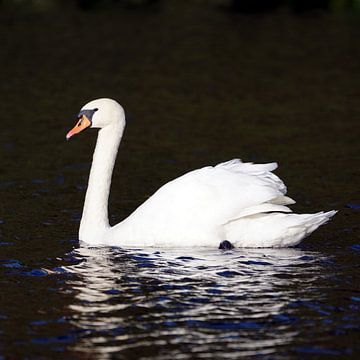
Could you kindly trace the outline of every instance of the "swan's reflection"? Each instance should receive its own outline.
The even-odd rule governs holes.
[[[223,358],[230,357],[239,352],[243,355],[272,354],[278,346],[289,344],[297,333],[291,325],[291,318],[283,313],[290,302],[306,298],[319,277],[322,255],[295,249],[259,249],[231,251],[182,249],[176,250],[128,250],[113,248],[91,248],[82,246],[72,254],[82,261],[65,269],[75,275],[67,282],[75,291],[75,300],[70,306],[73,313],[72,322],[79,329],[86,330],[87,334],[75,346],[74,351],[105,356],[120,351],[126,356],[135,351],[143,358],[154,357],[158,359],[196,353],[218,355]]]

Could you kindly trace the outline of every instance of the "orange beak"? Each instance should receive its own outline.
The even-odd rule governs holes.
[[[86,115],[82,115],[81,117],[75,126],[67,133],[66,138],[68,140],[74,135],[79,133],[87,128],[91,125],[91,121],[88,119]]]

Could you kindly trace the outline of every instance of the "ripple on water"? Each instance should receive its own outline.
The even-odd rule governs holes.
[[[349,203],[345,206],[348,208],[352,209],[356,209],[356,210],[360,209],[360,204],[350,203]]]
[[[10,259],[6,260],[1,260],[0,262],[1,266],[5,267],[6,268],[19,269],[23,267],[23,266],[20,261],[19,261],[15,259]]]
[[[352,250],[359,251],[360,253],[360,244],[353,244],[351,247]]]
[[[31,269],[30,271],[26,271],[19,273],[24,276],[35,277],[44,277],[49,275],[50,273],[51,272],[45,269]]]
[[[233,351],[249,355],[271,353],[284,346],[289,346],[295,338],[294,326],[303,320],[295,313],[304,307],[323,317],[332,317],[332,312],[314,299],[305,301],[297,301],[310,285],[303,280],[307,278],[311,285],[316,281],[323,256],[292,249],[283,250],[234,251],[230,254],[218,251],[200,250],[190,256],[184,255],[184,250],[129,250],[114,248],[91,248],[81,247],[66,257],[69,264],[61,267],[61,272],[51,269],[59,274],[68,272],[73,276],[64,282],[74,289],[75,298],[70,306],[73,315],[70,320],[73,326],[87,334],[85,338],[79,334],[74,350],[87,353],[96,344],[97,353],[106,352],[110,345],[121,351],[140,349],[145,343],[160,349],[162,341],[168,344],[182,343],[184,347],[204,356],[210,352],[216,355],[216,348],[228,349],[228,355]],[[29,274],[45,276],[42,269],[34,269]]]
[[[278,354],[285,350],[300,354],[317,353],[327,355],[333,352],[345,354],[347,350],[328,345],[315,346],[311,342],[315,338],[321,340],[331,332],[340,337],[359,330],[358,317],[360,299],[357,293],[348,293],[346,306],[329,305],[328,294],[332,287],[320,286],[324,278],[331,282],[339,280],[327,273],[327,267],[333,271],[335,265],[322,254],[295,249],[271,250],[237,250],[227,253],[216,250],[195,250],[190,257],[187,250],[129,250],[117,248],[94,248],[82,246],[58,260],[62,263],[50,269],[40,267],[29,268],[16,259],[2,260],[0,266],[10,270],[12,275],[33,278],[32,283],[41,280],[47,282],[55,275],[59,294],[69,299],[67,316],[52,320],[36,316],[29,323],[34,334],[32,343],[69,348],[86,356],[102,358],[104,354],[122,352],[125,357],[136,352],[142,353],[143,358],[151,358],[153,354],[166,354],[163,358],[178,357],[180,343],[183,357],[221,358]],[[49,336],[42,336],[46,329],[55,326],[72,327]]]

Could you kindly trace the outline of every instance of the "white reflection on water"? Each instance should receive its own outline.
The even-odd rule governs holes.
[[[75,292],[74,302],[70,305],[73,315],[71,321],[78,329],[86,330],[86,334],[74,345],[74,351],[105,358],[116,352],[125,357],[136,354],[137,358],[178,359],[190,358],[195,355],[205,358],[237,358],[240,354],[246,356],[272,354],[279,348],[291,343],[298,333],[286,308],[289,303],[298,299],[311,300],[315,295],[311,291],[319,278],[322,255],[297,249],[254,249],[225,252],[218,250],[197,249],[159,250],[155,249],[139,250],[128,250],[113,248],[97,248],[81,247],[72,254],[80,261],[77,265],[69,266],[65,269],[75,275],[67,282]]]

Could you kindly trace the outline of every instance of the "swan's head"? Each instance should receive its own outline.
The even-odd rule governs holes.
[[[115,123],[121,123],[124,127],[125,123],[125,118],[124,111],[120,104],[114,100],[105,98],[101,98],[90,102],[83,106],[77,116],[78,120],[74,128],[69,131],[66,136],[66,139],[70,139],[71,137],[88,128],[102,128],[106,127]]]

